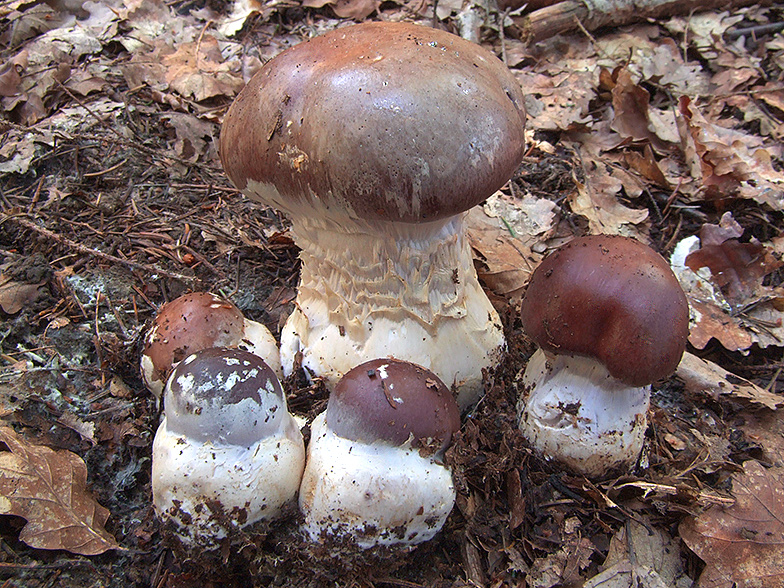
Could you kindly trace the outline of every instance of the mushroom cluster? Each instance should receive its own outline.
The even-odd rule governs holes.
[[[413,545],[430,539],[441,529],[455,502],[455,491],[450,470],[442,463],[445,451],[460,426],[460,413],[452,394],[432,372],[412,363],[389,359],[378,359],[364,363],[345,374],[329,397],[327,409],[313,421],[306,467],[299,496],[300,507],[305,517],[304,530],[313,541],[352,540],[361,548],[392,544]]]
[[[483,390],[483,370],[495,366],[505,344],[499,317],[479,284],[464,227],[465,213],[507,183],[523,158],[525,113],[520,83],[491,52],[447,32],[405,23],[367,23],[341,28],[293,47],[268,62],[233,102],[221,129],[220,157],[228,177],[249,197],[288,214],[302,263],[295,309],[282,330],[280,351],[268,331],[257,339],[235,306],[211,295],[190,295],[163,307],[147,337],[142,364],[146,383],[158,396],[166,381],[163,418],[153,446],[153,490],[156,513],[175,524],[187,541],[212,546],[236,527],[276,516],[298,492],[305,534],[312,541],[347,540],[361,547],[417,544],[434,536],[444,523],[455,502],[455,487],[443,456],[460,426],[460,411],[477,401]],[[289,375],[299,364],[331,389],[326,411],[314,419],[307,453],[274,371]]]
[[[261,357],[275,372],[280,372],[280,359],[276,340],[264,325],[245,318],[241,312],[232,302],[209,292],[197,292],[183,295],[162,305],[146,335],[141,360],[141,373],[146,386],[156,397],[160,398],[167,379],[173,368],[186,357],[199,350],[216,347],[239,348],[252,352]]]
[[[668,262],[649,247],[633,239],[619,236],[598,235],[577,238],[552,253],[534,270],[521,307],[523,329],[539,347],[528,363],[522,378],[523,390],[518,404],[519,426],[532,445],[546,457],[556,459],[573,469],[590,477],[600,477],[612,471],[630,467],[637,459],[643,445],[652,383],[673,374],[685,349],[688,335],[688,302]]]
[[[478,283],[463,222],[464,212],[488,197],[508,181],[523,157],[525,113],[520,85],[508,69],[489,51],[447,32],[408,23],[363,23],[339,29],[294,46],[270,60],[239,94],[225,117],[220,139],[220,156],[228,177],[249,197],[288,214],[302,261],[296,308],[281,333],[281,359],[285,375],[293,370],[297,357],[310,373],[325,379],[330,389],[353,367],[372,358],[389,356],[420,363],[458,391],[458,403],[465,409],[482,394],[482,370],[495,364],[504,343],[499,317]]]
[[[284,393],[275,373],[261,358],[249,352],[237,349],[209,348],[200,351],[182,360],[171,373],[165,388],[163,417],[153,442],[152,479],[153,501],[156,512],[163,519],[174,523],[178,533],[186,543],[215,548],[217,541],[227,536],[233,529],[277,517],[286,504],[295,502],[305,464],[305,448],[298,425],[288,411]]]

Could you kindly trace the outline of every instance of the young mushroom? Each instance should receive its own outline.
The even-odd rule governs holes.
[[[681,358],[688,338],[688,303],[679,283],[665,260],[646,245],[626,237],[600,235],[575,239],[548,256],[533,273],[521,307],[523,329],[539,347],[529,362],[523,375],[523,391],[518,404],[519,427],[530,443],[546,457],[558,460],[579,473],[595,478],[633,466],[640,454],[646,429],[651,383],[673,374]]]
[[[245,318],[237,307],[230,301],[208,292],[198,292],[186,294],[162,305],[146,335],[141,360],[141,373],[146,386],[156,397],[160,398],[167,378],[171,371],[182,359],[199,350],[213,347],[238,348],[250,351],[263,358],[277,373],[281,373],[279,351],[274,337],[264,325]]]
[[[450,471],[443,463],[444,453],[460,426],[459,410],[451,393],[432,372],[408,362],[389,359],[375,359],[352,369],[342,378],[329,398],[327,408],[312,424],[307,464],[300,491],[300,508],[305,515],[304,528],[311,541],[354,541],[361,549],[380,545],[414,545],[432,538],[442,527],[455,502],[455,491]]]
[[[482,369],[495,365],[504,341],[499,317],[479,285],[464,228],[464,213],[507,183],[523,157],[525,113],[520,85],[500,60],[483,48],[443,31],[405,23],[375,22],[341,28],[288,49],[267,63],[242,91],[225,117],[220,137],[220,156],[227,175],[247,196],[288,214],[302,261],[296,308],[281,333],[281,358],[285,374],[291,373],[299,356],[304,368],[326,380],[330,389],[351,368],[371,358],[391,356],[416,362],[434,371],[449,386],[458,388],[458,403],[464,408],[478,399],[482,391]]]
[[[212,548],[236,529],[258,521],[275,519],[286,504],[294,501],[300,484],[305,462],[305,450],[302,436],[295,421],[288,411],[284,393],[274,371],[258,356],[244,350],[209,348],[189,356],[179,363],[168,379],[164,396],[164,415],[153,442],[152,473],[153,504],[159,517],[172,523],[185,544]]]

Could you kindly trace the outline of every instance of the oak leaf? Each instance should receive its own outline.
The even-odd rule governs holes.
[[[48,447],[29,444],[8,427],[0,427],[0,440],[10,451],[0,452],[0,513],[20,516],[27,521],[20,534],[20,540],[37,549],[61,549],[82,555],[96,555],[119,547],[115,539],[103,527],[109,515],[109,511],[97,503],[87,491],[87,469],[81,458],[75,454],[67,451],[56,451]]]
[[[784,468],[777,467],[766,469],[756,461],[747,461],[744,465],[743,472],[733,475],[732,492],[736,500],[733,506],[725,508],[712,508],[697,517],[686,519],[680,526],[680,535],[687,546],[706,562],[706,566],[697,583],[698,588],[770,588],[784,586]]]

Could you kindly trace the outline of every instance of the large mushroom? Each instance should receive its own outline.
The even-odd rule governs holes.
[[[182,359],[202,349],[217,347],[239,348],[255,353],[277,372],[280,372],[280,360],[278,347],[273,335],[263,324],[245,318],[240,310],[230,301],[210,292],[196,292],[183,295],[162,305],[146,335],[141,358],[141,373],[146,386],[159,399],[167,379],[172,370]]]
[[[367,23],[341,28],[288,49],[267,63],[242,91],[225,117],[220,140],[220,156],[228,176],[247,196],[285,212],[291,220],[293,237],[301,250],[302,268],[295,309],[281,334],[281,358],[285,373],[291,372],[300,353],[303,366],[333,387],[346,371],[368,359],[391,356],[416,362],[434,371],[449,386],[458,387],[458,401],[463,408],[476,400],[482,392],[482,369],[494,365],[504,342],[499,318],[478,283],[463,223],[464,212],[488,197],[508,181],[523,157],[525,113],[520,85],[506,67],[490,52],[450,33],[405,23]]]
[[[522,379],[523,391],[518,403],[519,427],[534,447],[546,457],[556,459],[573,469],[590,477],[597,477],[632,466],[640,454],[646,429],[651,384],[672,374],[681,359],[688,337],[688,303],[679,283],[666,261],[649,247],[631,238],[602,235],[576,238],[543,260],[533,273],[521,307],[522,327],[539,347],[527,365]]]
[[[450,470],[443,463],[444,453],[460,426],[459,408],[449,390],[433,373],[412,363],[389,359],[375,359],[353,368],[342,378],[329,398],[326,411],[314,419],[306,466],[299,497],[306,534],[313,541],[352,541],[362,548],[384,545],[414,545],[432,538],[442,527],[454,504],[455,492]]]
[[[238,349],[207,348],[187,357],[178,364],[167,381],[164,397],[164,416],[153,441],[152,462],[152,488],[155,511],[164,521],[170,521],[185,544],[216,548],[219,541],[239,528],[261,520],[270,520],[279,516],[286,505],[295,501],[305,464],[305,448],[298,425],[288,411],[284,393],[274,371],[257,355]]]

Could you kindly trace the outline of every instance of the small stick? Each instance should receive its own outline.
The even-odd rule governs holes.
[[[158,274],[165,277],[173,279],[191,282],[196,281],[197,278],[163,270],[153,266],[123,259],[83,245],[47,229],[39,226],[29,220],[16,215],[10,215],[0,212],[0,225],[7,220],[14,221],[26,228],[32,230],[37,233],[64,246],[73,249],[79,253],[97,258],[114,263],[124,265],[134,269],[141,270],[149,274]]]

